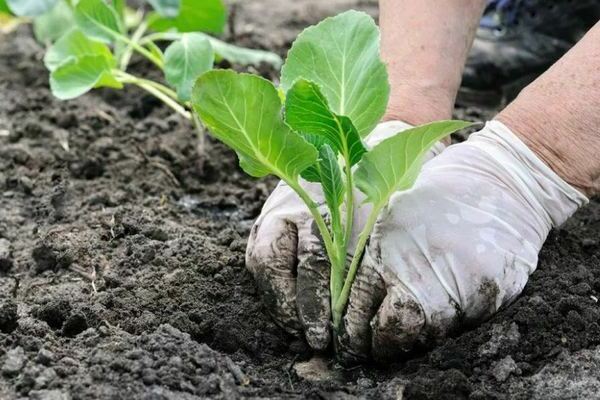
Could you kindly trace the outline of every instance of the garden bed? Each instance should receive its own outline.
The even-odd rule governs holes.
[[[239,169],[234,154],[212,140],[208,156],[198,156],[192,127],[153,98],[133,88],[120,92],[99,90],[67,103],[56,100],[49,91],[47,73],[41,61],[43,50],[33,39],[27,26],[0,38],[0,399],[26,398],[51,399],[118,399],[271,398],[538,399],[594,398],[600,391],[600,205],[596,200],[550,236],[540,256],[540,266],[516,302],[485,323],[441,343],[438,347],[386,368],[367,366],[346,370],[333,365],[331,354],[316,360],[303,342],[286,334],[269,319],[243,261],[247,235],[275,181],[250,179]],[[352,7],[376,14],[376,2],[352,0],[331,2],[256,0],[237,3],[230,35],[241,45],[274,50],[283,55],[301,28]],[[460,118],[485,119],[493,113],[475,109],[456,109]],[[277,72],[263,67],[259,73],[277,81]],[[144,70],[147,66],[140,61],[132,67]]]

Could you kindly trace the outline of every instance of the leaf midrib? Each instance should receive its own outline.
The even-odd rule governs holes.
[[[229,113],[240,130],[243,134],[246,139],[249,146],[253,151],[256,158],[263,164],[268,166],[277,176],[289,178],[286,174],[282,173],[282,171],[270,162],[264,158],[259,150],[254,144],[249,135],[244,125],[242,125],[229,105],[227,98],[223,95],[223,91],[220,83],[217,83],[219,89],[219,93],[221,97],[221,101],[226,107]],[[262,127],[262,115],[259,122]]]

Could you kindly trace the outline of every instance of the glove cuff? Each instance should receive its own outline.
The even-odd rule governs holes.
[[[549,225],[555,227],[560,225],[564,222],[579,208],[589,202],[588,198],[561,178],[530,149],[505,125],[498,121],[494,120],[487,123],[483,129],[470,137],[469,142],[485,151],[505,169],[512,178],[511,180],[525,200],[545,221]]]

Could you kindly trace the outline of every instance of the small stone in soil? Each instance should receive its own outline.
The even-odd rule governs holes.
[[[497,324],[492,325],[492,335],[489,341],[483,344],[479,348],[479,354],[482,356],[492,356],[498,353],[503,348],[513,346],[517,344],[521,336],[518,327],[516,323],[512,323],[508,326]]]
[[[49,386],[52,382],[56,381],[58,377],[56,373],[53,368],[45,368],[35,379],[35,389],[43,389]]]
[[[17,347],[12,349],[6,353],[6,357],[4,363],[2,367],[2,371],[3,375],[8,376],[13,376],[19,373],[25,365],[26,359],[24,351],[22,347]]]
[[[153,370],[148,368],[149,369],[144,369],[142,373],[142,380],[144,384],[149,385],[153,384],[157,380],[157,376],[156,371]]]
[[[595,239],[589,238],[583,238],[581,241],[582,246],[585,248],[595,247],[598,243]]]
[[[370,379],[365,377],[361,377],[356,382],[359,387],[366,389],[374,387],[374,383],[373,380]]]
[[[494,365],[492,369],[492,374],[498,382],[503,382],[507,380],[509,376],[513,373],[519,374],[520,372],[516,363],[511,356],[507,356],[501,360],[497,361]]]
[[[71,396],[67,393],[54,389],[56,390],[36,390],[29,392],[29,398],[32,400],[71,400]]]
[[[342,377],[340,372],[332,369],[329,366],[326,359],[318,356],[316,356],[305,362],[299,362],[294,365],[294,370],[299,377],[308,381],[317,382],[326,382],[341,381]]]
[[[49,365],[55,360],[55,354],[49,350],[45,348],[41,348],[38,353],[36,357],[36,361],[40,364],[48,366]]]

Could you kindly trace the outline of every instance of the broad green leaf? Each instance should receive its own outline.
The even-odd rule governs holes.
[[[319,169],[318,162],[304,169],[301,173],[302,178],[310,182],[321,182],[321,177]],[[327,145],[327,139],[320,135],[318,135],[301,133],[302,137],[309,143],[318,150],[321,149],[322,146]]]
[[[336,115],[345,116],[351,120],[361,137],[368,135],[382,117],[387,105],[389,90],[386,69],[379,56],[379,31],[371,17],[361,12],[348,11],[334,17],[328,18],[316,25],[306,29],[298,36],[289,52],[282,70],[281,85],[287,92],[298,79],[302,78],[315,83],[320,87],[332,110]]]
[[[180,0],[146,0],[160,16],[168,18],[174,18],[179,14]]]
[[[175,17],[169,18],[160,17],[155,19],[151,24],[151,28],[158,31],[165,31],[173,28],[180,32],[209,32],[218,34],[223,32],[223,29],[227,21],[227,10],[222,0],[180,0],[179,12]]]
[[[127,6],[126,4],[126,0],[112,0],[111,3],[119,18],[123,23],[125,19],[126,10]]]
[[[70,58],[79,59],[86,56],[99,56],[105,59],[110,67],[114,67],[116,62],[108,46],[103,43],[90,39],[82,33],[79,29],[75,28],[59,39],[46,53],[44,57],[44,63],[48,70],[53,71],[66,62],[72,62]]]
[[[45,13],[50,10],[54,7],[58,0],[6,0],[6,4],[13,13],[18,16],[27,16],[31,17],[40,15]]]
[[[329,145],[325,144],[320,148],[319,152],[318,167],[320,175],[320,179],[327,204],[330,210],[338,210],[343,202],[343,200],[345,189],[341,171],[336,155]]]
[[[169,84],[176,88],[179,99],[183,101],[188,101],[191,96],[192,87],[196,79],[203,73],[212,69],[214,61],[214,55],[210,43],[204,36],[194,33],[187,33],[182,35],[181,39],[172,43],[166,50],[164,56],[165,63],[164,67],[166,80]]]
[[[63,64],[52,72],[50,78],[50,84],[52,92],[56,97],[63,100],[75,98],[85,93],[93,88],[102,87],[122,88],[122,84],[113,77],[111,73],[111,66],[108,61],[104,56],[92,55],[90,56],[84,56],[78,59],[72,57],[69,62]]]
[[[281,101],[276,89],[271,82],[255,75],[237,73],[230,70],[212,70],[202,75],[195,84],[192,96],[193,107],[212,134],[237,152],[241,166],[248,174],[257,177],[273,174],[289,182],[296,181],[300,172],[317,160],[317,150],[298,134],[289,129],[281,117]]]
[[[111,43],[123,30],[121,21],[117,12],[112,5],[109,5],[102,0],[80,0],[75,9],[75,19],[80,29],[88,36],[105,43]]]
[[[410,188],[414,183],[421,168],[423,156],[437,141],[454,132],[471,125],[471,123],[463,121],[440,121],[415,127],[404,131],[383,141],[377,145],[362,158],[354,174],[355,184],[367,197],[364,201],[379,206],[383,206],[394,192]]]
[[[6,0],[0,0],[0,15],[1,13],[8,14],[12,14],[12,13],[8,6],[6,2]]]
[[[329,144],[336,153],[340,153],[350,160],[350,165],[356,164],[366,151],[358,132],[348,117],[336,115],[332,112],[326,99],[316,84],[300,78],[287,93],[285,105],[285,115],[286,121],[291,128],[301,133],[321,137]],[[309,140],[315,144],[316,137]]]
[[[71,29],[72,29],[75,23],[72,9],[63,1],[59,1],[56,6],[46,13],[33,19],[33,28],[34,34],[38,42],[47,44],[55,41],[58,39]]]

